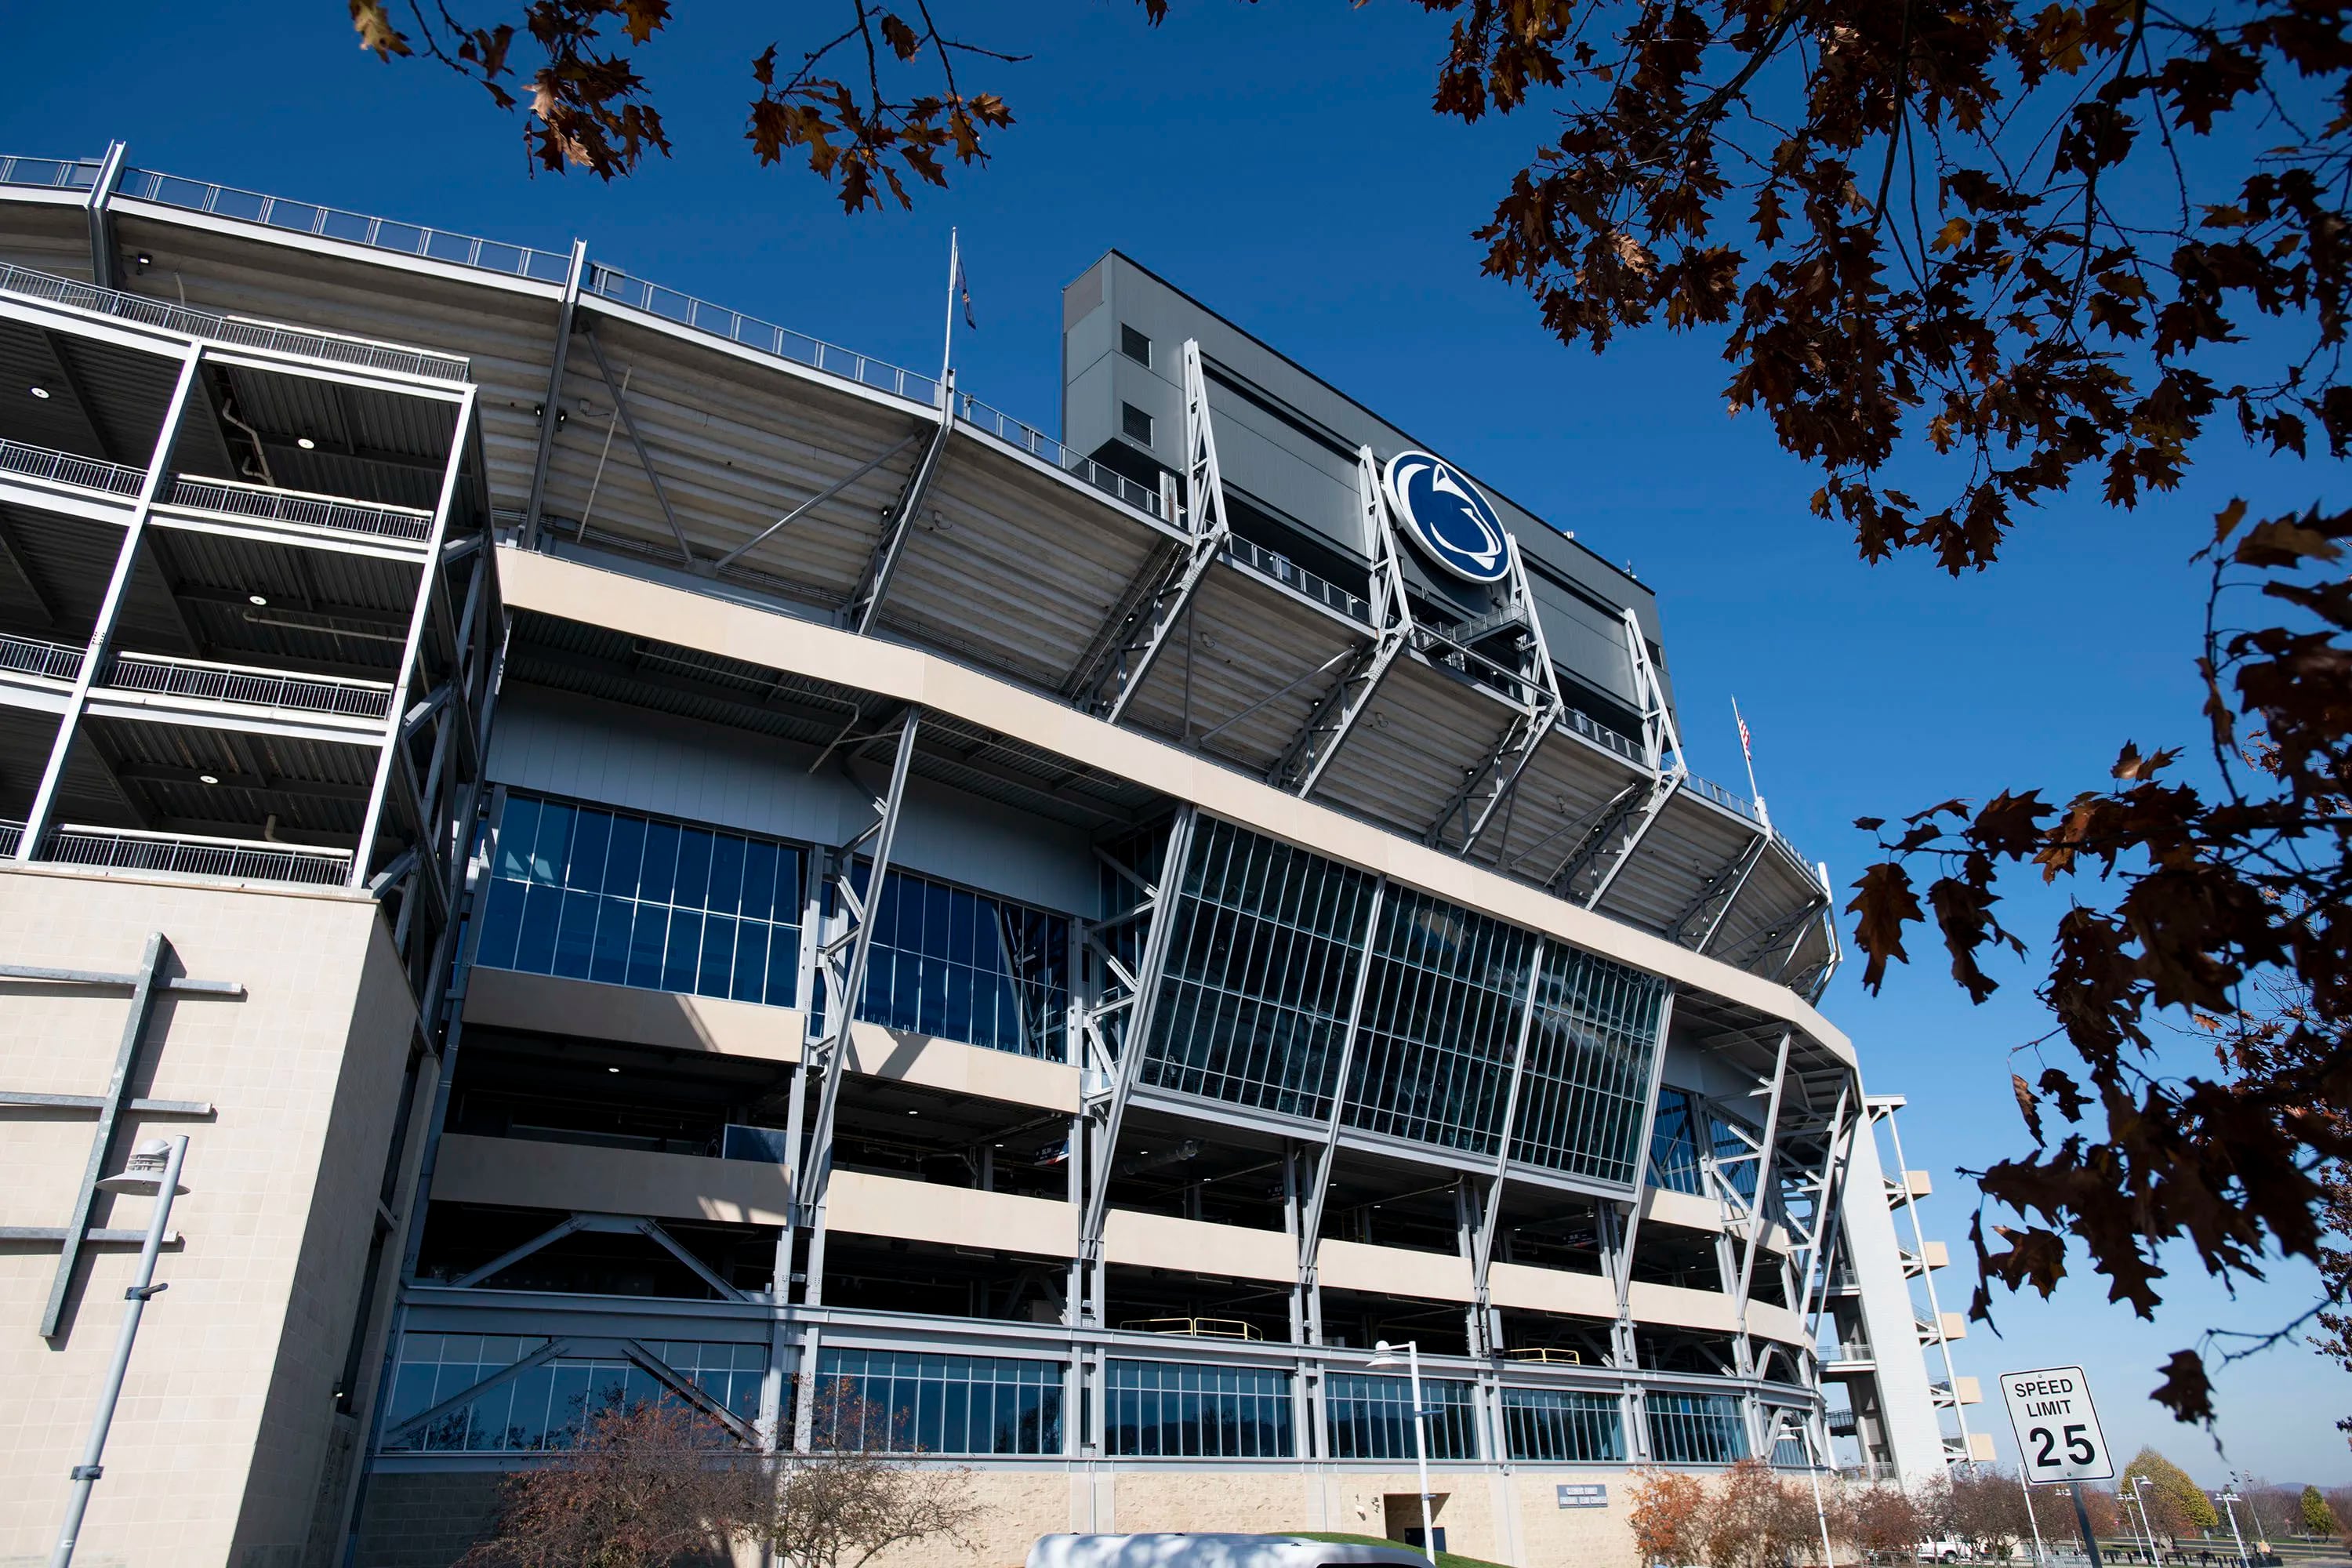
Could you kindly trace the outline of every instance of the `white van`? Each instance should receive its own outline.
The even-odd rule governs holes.
[[[1319,1542],[1282,1535],[1228,1533],[1144,1533],[1140,1534],[1051,1534],[1038,1539],[1028,1557],[1025,1568],[1336,1568],[1339,1565],[1379,1564],[1407,1568],[1428,1568],[1428,1558],[1408,1546]]]

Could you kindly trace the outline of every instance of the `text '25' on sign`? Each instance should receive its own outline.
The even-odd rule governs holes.
[[[2001,1374],[2000,1384],[2020,1449],[2025,1479],[2036,1483],[2109,1479],[2116,1472],[2091,1400],[2082,1367],[2071,1366]]]

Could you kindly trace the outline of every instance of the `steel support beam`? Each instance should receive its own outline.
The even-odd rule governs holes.
[[[1331,1089],[1331,1101],[1316,1162],[1314,1182],[1301,1225],[1297,1287],[1307,1305],[1310,1335],[1315,1343],[1322,1341],[1318,1263],[1320,1233],[1330,1185],[1331,1171],[1344,1116],[1348,1089],[1370,977],[1390,889],[1386,877],[1376,879]]]
[[[19,839],[16,858],[21,862],[32,862],[50,826],[66,763],[93,687],[106,663],[148,522],[205,356],[202,346],[186,350],[129,524],[126,528],[79,674],[69,695]]]
[[[127,158],[127,144],[120,141],[110,142],[103,156],[85,205],[89,242],[93,284],[101,289],[115,289],[121,288],[110,206]]]
[[[1309,795],[1365,712],[1390,668],[1410,641],[1413,626],[1376,461],[1369,447],[1360,447],[1358,456],[1359,507],[1363,529],[1373,552],[1373,569],[1369,581],[1375,633],[1311,710],[1305,724],[1267,773],[1267,783],[1304,798]]]
[[[442,589],[438,563],[454,510],[478,408],[478,388],[469,383],[464,389],[436,505],[426,556],[382,735],[375,773],[352,857],[348,886],[356,891],[368,886],[374,847],[395,768],[405,753],[400,732],[423,658],[423,648],[436,594]]]
[[[1769,835],[1759,832],[1743,850],[1727,861],[1707,881],[1696,897],[1679,912],[1668,931],[1669,939],[1699,953],[1706,952],[1727,915],[1748,880],[1769,842]]]
[[[885,521],[876,546],[840,614],[843,627],[861,635],[869,634],[875,626],[917,517],[939,469],[953,431],[953,376],[951,371],[943,384],[939,423]]]
[[[1755,1260],[1766,1224],[1776,1172],[1777,1140],[1794,1030],[1783,1029],[1779,1039],[1759,1156],[1754,1194],[1744,1228],[1735,1301],[1738,1333],[1745,1339]],[[1752,1362],[1743,1369],[1753,1371]]]
[[[904,437],[876,457],[792,508],[772,524],[742,544],[704,566],[705,574],[716,575],[814,508],[833,498],[922,438],[920,432]]]
[[[1472,1250],[1473,1278],[1473,1330],[1468,1345],[1472,1354],[1497,1354],[1501,1349],[1494,1333],[1488,1283],[1493,1247],[1537,1007],[1548,942],[1538,935],[1531,939],[1526,991],[1498,1134],[1496,1155],[1486,1191]]]
[[[1651,1152],[1677,992],[1669,983],[1663,1001],[1636,1150],[1633,1191],[1620,1234],[1613,1279],[1619,1324],[1623,1335],[1631,1332],[1630,1285],[1633,1263],[1645,1193],[1650,1188]]]
[[[1083,668],[1072,677],[1081,708],[1115,723],[1122,718],[1168,645],[1172,629],[1182,622],[1207,574],[1231,539],[1216,446],[1198,342],[1188,338],[1182,348],[1186,459],[1185,541],[1160,549],[1101,633],[1097,632],[1090,669]]]
[[[692,570],[698,562],[679,523],[618,382],[614,380],[593,321],[583,332],[596,363],[599,374],[614,399],[615,410],[634,448],[667,523],[680,552],[683,564]]]
[[[558,309],[548,384],[540,411],[540,425],[521,540],[526,549],[537,549],[555,431],[558,427],[563,381],[579,300],[587,265],[585,241],[575,239],[572,247],[566,278]]]
[[[1102,1249],[1108,1204],[1108,1185],[1125,1112],[1141,1071],[1176,920],[1176,910],[1198,819],[1195,809],[1181,805],[1171,825],[1138,963],[1131,975],[1116,964],[1108,949],[1097,945],[1096,952],[1128,991],[1118,1046],[1108,1093],[1084,1107],[1088,1120],[1097,1123],[1085,1152],[1087,1194],[1078,1242],[1079,1261],[1085,1275],[1086,1301],[1080,1318],[1100,1327],[1104,1302]],[[1089,1046],[1105,1048],[1097,1021],[1089,1020]]]

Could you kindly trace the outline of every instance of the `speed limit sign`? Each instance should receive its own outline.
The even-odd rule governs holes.
[[[2000,1384],[2019,1446],[2025,1480],[2037,1483],[2109,1479],[2116,1474],[2081,1367],[2072,1366],[2002,1374]]]

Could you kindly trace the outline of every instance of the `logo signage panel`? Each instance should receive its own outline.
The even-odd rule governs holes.
[[[2025,1480],[2035,1483],[2111,1479],[2116,1472],[2080,1366],[2069,1366],[2001,1374],[2000,1384],[2021,1453]]]
[[[1556,1489],[1558,1507],[1561,1509],[1603,1508],[1607,1506],[1607,1487],[1603,1484],[1559,1484]]]
[[[1428,452],[1408,449],[1390,458],[1381,481],[1391,507],[1415,545],[1431,562],[1455,577],[1475,584],[1489,584],[1502,581],[1509,573],[1509,540],[1491,502],[1462,471]]]

